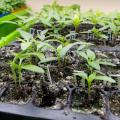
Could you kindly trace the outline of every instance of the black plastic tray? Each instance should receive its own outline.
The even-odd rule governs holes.
[[[27,119],[32,120],[102,120],[99,117],[89,114],[74,113],[74,112],[69,111],[68,114],[65,114],[65,110],[51,110],[47,109],[39,108],[36,107],[31,104],[22,105],[18,105],[8,104],[0,103],[0,120],[29,120]]]

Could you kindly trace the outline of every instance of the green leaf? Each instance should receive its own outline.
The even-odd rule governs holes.
[[[110,62],[104,61],[100,61],[100,64],[111,66],[116,66],[116,65]]]
[[[93,73],[89,75],[88,80],[88,82],[92,82],[95,78],[96,77],[96,73],[94,71]]]
[[[94,61],[88,61],[88,63],[89,65],[97,70],[100,70],[100,65],[98,60]]]
[[[54,51],[56,51],[55,47],[54,47],[51,45],[47,43],[43,42],[39,42],[39,44],[37,46],[37,50],[38,50],[44,46],[48,48],[50,48]]]
[[[21,53],[16,53],[18,54],[14,55],[20,59],[25,59],[31,55],[29,54],[28,54],[20,52]]]
[[[44,73],[44,70],[42,68],[35,65],[28,64],[26,65],[22,65],[21,68],[29,71],[40,73]]]
[[[0,23],[6,23],[13,24],[18,26],[18,23],[17,23],[13,21],[3,21]]]
[[[31,38],[32,40],[33,36],[33,35],[27,32],[20,29],[18,30],[20,34],[23,39],[28,41],[29,42]]]
[[[50,27],[52,26],[49,20],[42,18],[40,18],[41,22],[46,25]]]
[[[73,19],[73,23],[75,27],[78,27],[81,21],[80,18],[79,14],[75,14],[74,18]]]
[[[86,53],[84,52],[78,52],[79,55],[87,60],[88,60],[88,57]]]
[[[81,42],[76,42],[74,43],[66,45],[68,46],[63,47],[63,48],[60,53],[60,57],[63,58],[64,58],[64,57],[69,50],[74,46],[80,44],[85,44]]]
[[[62,48],[62,44],[60,44],[57,48],[57,52],[59,55],[61,51],[63,47]]]
[[[45,63],[53,61],[55,61],[59,58],[55,57],[50,57],[42,59],[40,63]]]
[[[48,31],[48,29],[41,31],[41,34],[45,35]]]
[[[38,52],[35,52],[31,53],[27,53],[34,56],[36,56],[41,60],[45,58],[45,55],[42,53]]]
[[[87,55],[91,60],[95,60],[96,57],[94,52],[89,49],[87,49]]]
[[[74,73],[74,75],[82,77],[84,79],[88,78],[87,77],[87,74],[83,71],[74,71],[73,75]]]
[[[112,83],[116,83],[116,81],[110,77],[106,76],[96,76],[95,79],[98,80],[107,81]]]
[[[21,48],[22,50],[26,50],[31,44],[31,42],[24,42],[22,43],[21,44]]]
[[[16,69],[18,66],[19,65],[11,61],[8,63],[11,67],[12,68]]]
[[[107,40],[108,38],[108,36],[103,34],[101,34],[100,37]]]
[[[81,51],[81,50],[85,49],[86,45],[82,45],[78,47],[77,51]]]

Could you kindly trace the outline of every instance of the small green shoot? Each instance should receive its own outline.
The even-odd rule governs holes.
[[[73,24],[75,28],[75,31],[78,32],[78,28],[81,22],[80,15],[79,14],[75,14],[74,18],[73,19]]]

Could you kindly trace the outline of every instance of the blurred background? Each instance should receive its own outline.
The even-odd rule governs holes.
[[[120,0],[57,0],[58,2],[59,3],[63,5],[75,4],[79,4],[81,6],[81,10],[84,11],[91,9],[91,8],[95,10],[100,10],[104,12],[109,12],[119,10],[120,12]],[[27,2],[28,6],[32,7],[34,11],[39,11],[41,7],[45,4],[49,4],[53,1],[51,0],[27,0]]]

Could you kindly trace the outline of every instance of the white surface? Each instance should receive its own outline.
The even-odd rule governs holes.
[[[105,12],[109,12],[113,11],[118,10],[120,11],[120,0],[58,0],[59,3],[63,5],[72,4],[79,4],[81,7],[82,11],[85,11],[90,9],[91,8],[95,10],[100,10]],[[44,4],[49,4],[53,1],[51,0],[27,0],[27,4],[32,7],[33,10],[35,11],[39,11],[42,7]]]

